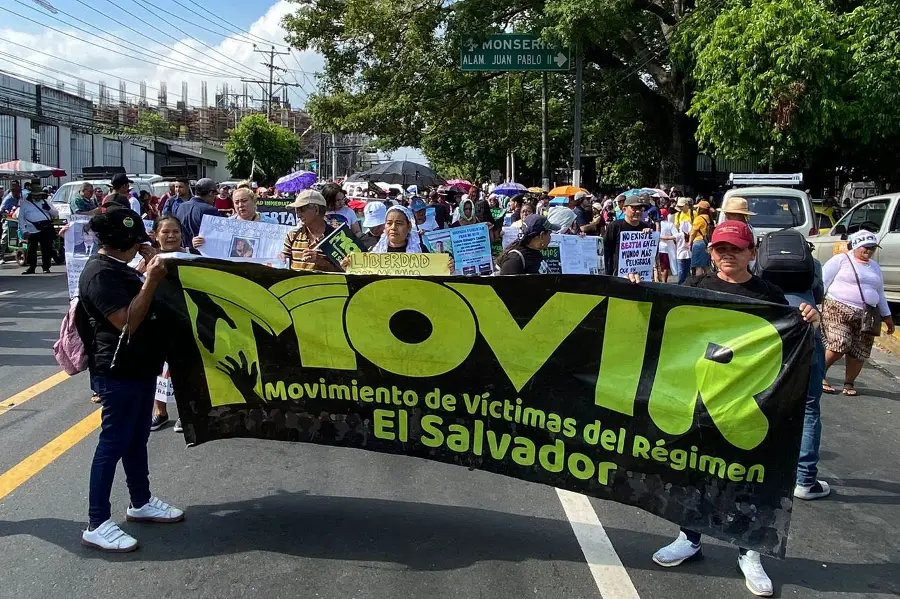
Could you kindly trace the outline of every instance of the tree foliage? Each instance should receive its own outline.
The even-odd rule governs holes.
[[[146,111],[141,111],[136,126],[124,128],[124,133],[128,134],[154,138],[171,138],[176,136],[176,127],[170,123],[157,113]]]
[[[228,168],[237,178],[253,178],[265,185],[273,184],[276,179],[290,171],[297,161],[301,152],[301,140],[296,134],[268,120],[265,115],[258,114],[244,117],[234,129],[228,131],[228,139],[225,144],[228,160]]]

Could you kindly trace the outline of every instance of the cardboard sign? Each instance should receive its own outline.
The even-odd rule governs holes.
[[[345,272],[353,274],[372,274],[417,276],[426,275],[450,275],[449,263],[450,255],[446,253],[396,253],[351,253],[351,261]]]
[[[618,261],[618,271],[615,276],[626,277],[630,274],[638,274],[642,280],[651,281],[653,276],[653,270],[659,246],[659,232],[621,231],[620,236],[620,241]]]

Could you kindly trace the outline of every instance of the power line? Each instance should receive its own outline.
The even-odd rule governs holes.
[[[274,65],[274,56],[288,54],[290,52],[276,51],[273,45],[268,52],[269,56],[269,62],[264,64],[269,70],[268,82],[258,80],[242,79],[243,82],[250,83],[255,83],[261,86],[268,85],[266,104],[266,112],[267,118],[271,118],[271,110],[274,99],[274,70],[286,70]],[[291,84],[281,81],[279,85],[285,87],[302,87],[298,84]],[[267,51],[258,49],[254,43],[254,51],[265,55]],[[266,88],[262,89],[266,94]]]
[[[150,23],[131,13],[120,6],[111,0],[106,1],[111,4],[121,11],[165,35],[169,35],[160,29],[155,27]],[[188,55],[176,48],[174,44],[171,48],[159,42],[154,42],[155,44],[186,58],[189,61],[196,61],[196,57]],[[114,22],[137,34],[142,38],[146,37],[146,32],[142,32],[126,24],[111,17],[107,17]],[[93,11],[100,13],[96,9],[82,0],[75,0],[75,1]],[[195,50],[199,55],[209,59],[213,62],[220,62],[224,67],[224,63]],[[177,64],[187,64],[189,68],[193,68],[190,63],[184,63],[180,60],[176,62],[172,59],[167,57],[166,59]],[[231,76],[238,77],[241,75],[232,73]]]
[[[279,55],[279,58],[284,66],[286,72],[290,73],[297,87],[299,87],[305,94],[308,99],[309,93],[305,88],[299,81],[294,73],[288,66],[283,57],[283,56]]]
[[[118,50],[97,44],[102,49],[124,57],[167,69],[179,70],[200,76],[221,76],[207,72],[203,72],[178,66],[173,66],[126,54]],[[89,42],[82,38],[34,19],[27,17],[7,8],[0,6],[0,10],[13,14],[21,19],[43,27],[86,44],[96,43],[96,40]],[[127,44],[131,44],[131,42],[113,34],[106,33],[111,37],[118,39]],[[155,58],[151,54],[132,49],[130,51],[137,54],[141,54]],[[97,29],[101,29],[93,25],[85,22],[75,17],[71,17],[83,23],[92,28]],[[104,38],[100,38],[103,42],[112,43],[111,41]],[[172,60],[160,58],[160,60]]]
[[[247,66],[242,64],[230,57],[220,52],[211,46],[185,32],[182,32],[189,38],[199,43],[213,52],[237,65],[242,70],[239,72],[249,72],[254,76],[260,76],[260,74]],[[198,26],[190,21],[163,9],[146,0],[132,0],[140,3],[154,7],[158,10],[175,18],[180,19],[195,26]],[[151,10],[144,8],[148,12],[177,30],[177,26]],[[221,33],[204,28],[202,28],[217,35]],[[106,1],[111,3],[111,0]],[[155,29],[160,30],[150,25]]]
[[[165,36],[170,36],[172,32],[167,32],[124,8],[112,0],[106,0],[106,2],[112,5],[122,12]],[[194,50],[200,55],[213,63],[219,63],[220,66],[212,65],[216,68],[220,68],[224,71],[233,68],[223,61],[215,58],[198,50]],[[196,61],[196,57],[192,57],[179,50],[164,45],[157,42],[156,43],[181,55],[192,61]],[[117,23],[133,31],[142,36],[146,36],[146,32],[141,32],[131,27],[113,19]],[[243,69],[239,71],[224,73],[232,77],[239,77],[247,71]],[[80,4],[96,12],[100,11],[81,0],[75,0]],[[214,51],[214,49],[187,34],[184,35],[199,42]],[[169,23],[173,27],[178,31],[177,27]]]
[[[254,40],[254,43],[262,43],[270,45],[274,45],[284,47],[290,47],[282,43],[276,43],[261,37],[252,33],[247,30],[243,29],[205,7],[192,0],[186,0],[195,6],[205,11],[220,21],[233,28],[237,34],[246,34],[249,40]],[[188,11],[193,12],[190,8],[186,6],[177,0],[172,0],[172,1]]]

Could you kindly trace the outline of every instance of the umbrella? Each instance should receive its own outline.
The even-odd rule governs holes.
[[[651,196],[654,195],[668,199],[669,197],[668,193],[662,189],[656,188],[645,188],[645,191],[649,191]]]
[[[454,179],[447,182],[447,185],[452,187],[455,186],[464,189],[464,193],[468,193],[469,189],[474,185],[472,183],[466,180],[458,179]]]
[[[317,181],[317,173],[306,171],[297,171],[282,177],[276,181],[275,188],[282,193],[296,193],[309,188]]]
[[[586,189],[579,187],[568,185],[554,188],[548,194],[553,197],[572,196],[576,195],[578,193],[583,192],[588,193]]]
[[[503,195],[511,197],[529,191],[524,185],[514,182],[510,182],[497,186],[492,193],[499,195]]]
[[[13,160],[0,164],[0,170],[18,171],[34,178],[63,177],[68,175],[65,170],[54,167],[26,161],[18,160]]]
[[[530,187],[526,190],[532,193],[539,194],[543,192],[543,189],[540,187]]]
[[[430,168],[424,165],[408,161],[394,161],[380,164],[358,175],[365,180],[382,182],[390,184],[398,184],[404,186],[411,184],[415,184],[421,187],[435,186],[444,184],[447,182]]]
[[[553,206],[560,205],[568,205],[568,196],[558,196],[550,200],[549,205]]]
[[[363,182],[368,180],[361,175],[365,174],[361,172],[357,172],[350,175],[350,176],[346,177],[345,182]]]
[[[13,170],[4,168],[0,168],[0,179],[32,179],[33,177],[32,173],[22,172],[17,170]]]

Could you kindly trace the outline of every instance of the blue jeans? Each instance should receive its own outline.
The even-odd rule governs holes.
[[[92,388],[100,395],[102,408],[102,419],[100,435],[91,466],[89,496],[89,521],[91,527],[97,527],[111,517],[110,496],[118,462],[122,461],[132,506],[140,508],[150,500],[149,473],[147,443],[149,437],[153,403],[155,398],[156,377],[133,380],[126,380],[97,376],[92,378]]]
[[[678,259],[679,265],[679,273],[678,284],[681,285],[687,280],[690,275],[691,271],[691,258]]]
[[[819,453],[821,438],[821,414],[820,401],[822,393],[822,383],[825,373],[825,351],[820,329],[816,333],[810,372],[809,384],[807,393],[801,447],[798,464],[796,484],[807,487],[813,485],[817,480]]]

